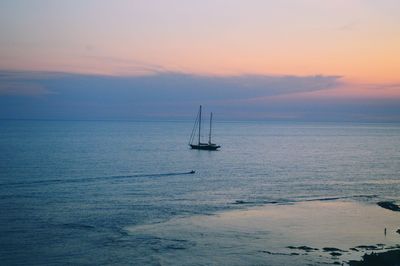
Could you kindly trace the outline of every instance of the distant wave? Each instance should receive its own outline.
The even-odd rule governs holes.
[[[253,205],[262,204],[274,204],[283,203],[283,202],[287,203],[287,201],[248,201],[240,200],[237,200],[231,204],[239,205],[243,205],[250,204],[248,205],[255,204]]]
[[[73,223],[64,223],[59,226],[71,229],[86,230],[94,230],[95,228],[95,226],[85,224]]]
[[[31,185],[46,184],[44,185],[62,183],[64,184],[71,183],[90,182],[102,180],[106,180],[125,179],[130,178],[153,177],[162,177],[169,176],[186,175],[193,174],[193,172],[189,171],[187,172],[178,172],[166,173],[144,174],[122,175],[109,176],[97,177],[77,178],[69,179],[56,179],[42,180],[22,182],[16,182],[4,183],[0,185],[3,186],[20,186]]]
[[[358,180],[354,181],[342,180],[336,180],[326,181],[322,180],[316,181],[308,181],[307,184],[312,185],[323,185],[321,184],[328,185],[370,185],[374,184],[381,185],[400,184],[400,180],[398,179],[381,179],[377,180]],[[297,184],[298,183],[292,182],[293,184]],[[300,183],[302,182],[297,182]]]
[[[371,194],[373,195],[354,195],[346,196],[330,197],[326,197],[310,199],[302,200],[305,201],[330,201],[342,199],[355,198],[375,198],[379,196],[377,195]]]
[[[236,200],[236,201],[231,203],[231,204],[238,205],[254,205],[275,204],[291,204],[299,202],[316,201],[331,201],[343,199],[360,198],[375,198],[379,196],[377,195],[369,195],[365,194],[367,195],[352,195],[348,196],[326,197],[321,197],[305,199],[289,199],[267,200]]]

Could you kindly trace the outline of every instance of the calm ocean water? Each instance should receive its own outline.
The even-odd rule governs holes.
[[[342,197],[363,201],[386,199],[400,200],[400,125],[392,124],[314,123],[291,123],[217,122],[215,128],[214,141],[223,147],[218,152],[189,150],[187,143],[192,127],[192,122],[31,121],[0,121],[0,258],[5,265],[22,264],[36,265],[49,264],[163,264],[155,255],[176,247],[156,238],[127,234],[125,228],[163,222],[175,217],[187,217],[264,204],[292,202]],[[186,173],[193,169],[197,172],[192,175]]]

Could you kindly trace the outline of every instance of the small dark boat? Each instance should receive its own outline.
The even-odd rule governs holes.
[[[216,150],[222,146],[215,144],[211,142],[212,128],[212,119],[213,115],[211,112],[210,116],[209,137],[208,143],[205,143],[201,142],[201,132],[202,112],[202,106],[200,106],[195,122],[189,142],[189,146],[193,149],[204,150],[208,150],[212,151]],[[196,132],[198,132],[198,139],[197,137],[198,142],[194,143]]]
[[[188,173],[190,174],[194,174],[195,172],[196,171],[192,170]]]

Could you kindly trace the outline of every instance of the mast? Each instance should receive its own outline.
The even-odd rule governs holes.
[[[211,111],[210,116],[210,121],[209,136],[209,144],[211,144],[211,140],[212,126],[212,118],[213,114]]]
[[[198,139],[198,143],[200,146],[201,131],[201,117],[202,107],[200,104],[199,113],[199,130]]]

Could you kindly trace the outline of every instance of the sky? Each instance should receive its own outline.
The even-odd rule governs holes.
[[[394,0],[248,0],[157,0],[80,0],[2,0],[0,4],[0,119],[188,119],[194,116],[199,104],[215,112],[217,118],[232,120],[354,121],[369,122],[400,122],[400,1]]]

